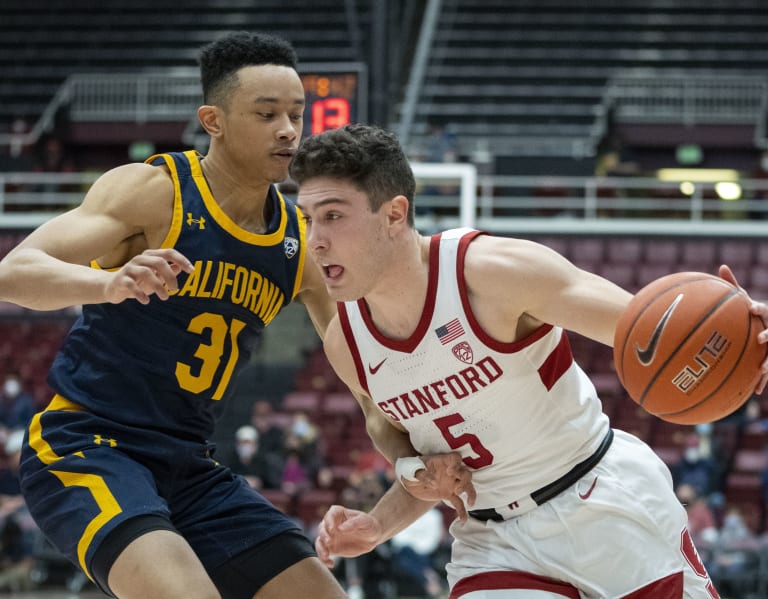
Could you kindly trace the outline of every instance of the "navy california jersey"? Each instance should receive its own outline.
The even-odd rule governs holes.
[[[164,302],[153,296],[148,306],[131,299],[118,304],[86,305],[55,359],[47,381],[55,392],[97,414],[125,424],[159,429],[189,438],[206,438],[212,433],[218,403],[229,395],[235,375],[248,360],[254,343],[261,331],[298,292],[305,258],[305,228],[295,206],[272,187],[269,193],[273,216],[265,234],[254,234],[239,227],[217,206],[201,170],[200,157],[193,151],[152,156],[147,163],[168,166],[175,188],[172,225],[161,247],[174,247],[194,264],[194,273],[178,275],[179,290]]]

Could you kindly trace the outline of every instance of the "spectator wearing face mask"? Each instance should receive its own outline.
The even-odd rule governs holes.
[[[708,445],[702,444],[700,436],[697,432],[689,434],[684,450],[682,460],[671,470],[676,488],[682,485],[691,485],[699,496],[706,497],[712,492],[716,476],[717,466],[708,449]]]
[[[23,389],[21,380],[16,373],[8,373],[5,377],[2,389],[0,392],[0,432],[4,433],[11,430],[25,428],[36,411],[36,407],[32,395]]]
[[[235,436],[234,454],[229,460],[227,464],[233,472],[243,476],[254,489],[275,489],[280,487],[283,465],[280,459],[273,454],[260,451],[259,442],[259,434],[255,428],[248,424],[237,429]]]
[[[304,412],[295,412],[287,429],[284,444],[284,454],[286,458],[286,465],[290,464],[288,471],[288,479],[300,478],[298,472],[303,471],[306,477],[311,480],[315,479],[320,469],[325,465],[319,443],[319,432],[316,426]],[[284,482],[287,476],[284,468]]]

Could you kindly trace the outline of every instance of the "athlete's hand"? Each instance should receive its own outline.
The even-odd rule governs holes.
[[[750,310],[752,314],[758,316],[762,319],[765,329],[758,334],[758,342],[764,344],[768,343],[768,305],[763,303],[754,301],[744,289],[739,284],[732,270],[726,264],[719,267],[719,276],[735,286],[745,293],[750,300],[751,304]],[[755,388],[754,393],[761,394],[768,383],[768,355],[761,366],[761,376]]]
[[[382,534],[382,528],[377,519],[366,513],[336,505],[332,505],[319,524],[315,544],[319,559],[330,568],[334,565],[332,556],[345,557],[355,557],[371,551],[379,544]]]
[[[149,304],[151,294],[162,300],[167,300],[170,292],[178,290],[177,275],[183,271],[189,273],[193,271],[193,265],[179,252],[170,248],[146,250],[130,260],[118,270],[111,274],[105,289],[105,297],[108,302],[117,304],[127,299],[135,299],[143,304]]]
[[[476,493],[472,480],[472,472],[463,462],[461,456],[458,452],[443,454],[424,455],[420,456],[426,467],[415,472],[416,482],[402,478],[401,482],[406,490],[412,495],[418,499],[426,501],[446,501],[452,505],[457,512],[459,518],[463,523],[468,517],[466,506],[460,495],[466,494],[466,502],[470,507],[474,505],[476,498]]]

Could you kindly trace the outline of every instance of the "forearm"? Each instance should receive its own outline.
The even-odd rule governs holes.
[[[376,449],[380,453],[391,463],[394,464],[398,458],[414,456],[419,455],[411,443],[408,433],[401,431],[390,423],[387,418],[380,413],[375,407],[366,411],[366,427],[368,434]]]
[[[90,303],[100,303],[105,301],[106,278],[111,274],[87,266],[63,262],[37,249],[23,248],[12,252],[0,262],[0,301],[5,301],[36,310],[53,310]]]
[[[434,501],[423,501],[414,497],[404,489],[401,484],[396,481],[368,513],[377,520],[381,527],[381,543],[391,538],[414,522],[438,503]]]

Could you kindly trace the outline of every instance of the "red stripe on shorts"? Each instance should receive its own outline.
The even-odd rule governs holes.
[[[623,597],[622,599],[682,599],[683,595],[684,580],[682,571],[656,581],[637,590]]]
[[[462,579],[455,584],[450,595],[450,599],[457,599],[467,594],[475,591],[490,590],[516,589],[539,590],[557,594],[570,599],[579,599],[579,594],[576,588],[564,582],[525,572],[514,572],[498,571],[478,574]]]

